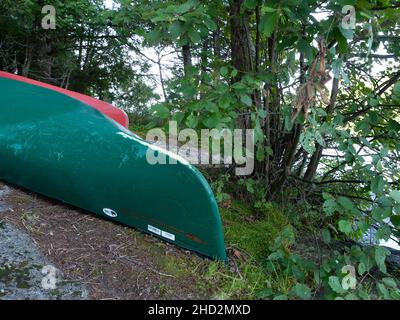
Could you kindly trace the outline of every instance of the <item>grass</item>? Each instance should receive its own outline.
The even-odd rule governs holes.
[[[187,256],[163,254],[158,257],[158,264],[163,272],[173,276],[175,280],[183,285],[188,281],[194,281],[198,290],[204,298],[223,299],[256,299],[265,288],[279,289],[280,293],[285,290],[286,283],[288,291],[290,283],[283,275],[269,274],[263,266],[263,262],[267,259],[269,246],[279,234],[289,224],[284,214],[278,210],[273,208],[262,211],[255,211],[250,207],[238,201],[234,201],[229,208],[221,207],[220,209],[224,227],[226,244],[230,255],[230,260],[228,264],[202,259],[192,255]],[[166,287],[161,291],[168,291]]]
[[[259,211],[255,211],[250,207],[238,201],[233,201],[229,208],[221,208],[222,219],[224,223],[225,237],[229,245],[242,251],[259,261],[266,258],[268,254],[268,244],[271,244],[279,234],[288,224],[286,217],[278,209],[272,208]]]
[[[180,257],[173,255],[165,255],[161,261],[161,265],[166,272],[168,274],[172,274],[176,277],[179,278],[183,278],[190,277],[191,275],[191,270],[193,270],[194,265],[190,263],[190,260]]]
[[[238,201],[233,201],[229,207],[221,208],[221,214],[224,225],[225,235],[227,246],[233,254],[233,258],[237,271],[227,270],[226,266],[220,266],[214,270],[212,266],[208,273],[213,273],[220,278],[219,289],[216,295],[217,298],[231,299],[253,299],[259,297],[265,289],[278,290],[282,292],[290,290],[291,284],[284,275],[276,274],[270,274],[263,266],[269,254],[269,246],[272,245],[275,239],[289,223],[286,217],[279,209],[271,207],[267,209],[259,210],[255,210],[250,206]]]

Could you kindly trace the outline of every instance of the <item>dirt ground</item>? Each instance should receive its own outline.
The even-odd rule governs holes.
[[[191,299],[212,298],[212,293],[209,288],[204,286],[198,275],[201,270],[206,270],[210,261],[132,229],[98,218],[91,214],[12,186],[7,186],[0,181],[0,189],[8,191],[0,195],[0,222],[6,223],[24,232],[33,240],[41,254],[57,268],[61,271],[65,279],[84,286],[89,290],[89,299]]]

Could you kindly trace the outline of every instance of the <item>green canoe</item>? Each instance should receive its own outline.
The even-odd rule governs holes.
[[[167,241],[215,259],[226,260],[226,253],[220,216],[214,196],[207,182],[198,170],[177,156],[149,144],[90,106],[54,91],[9,79],[0,78],[0,179],[72,205],[89,211],[97,215],[141,230]],[[177,164],[152,165],[147,162],[146,155],[149,148],[167,153],[167,159],[177,159]]]

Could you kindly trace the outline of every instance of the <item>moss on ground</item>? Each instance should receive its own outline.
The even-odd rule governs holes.
[[[244,252],[257,260],[264,259],[268,253],[268,244],[272,244],[274,240],[279,234],[288,224],[287,217],[279,210],[274,208],[264,209],[260,211],[255,211],[250,207],[243,204],[237,201],[233,201],[231,207],[227,208],[221,208],[221,214],[223,222],[226,241],[229,245],[244,251]]]
[[[273,285],[274,280],[271,275],[266,273],[263,264],[269,253],[269,247],[275,239],[288,224],[286,217],[280,210],[272,207],[265,209],[256,211],[250,206],[244,204],[238,201],[233,201],[229,207],[220,209],[224,227],[226,245],[230,249],[231,259],[234,264],[233,268],[228,266],[216,263],[210,263],[206,277],[210,284],[216,288],[214,297],[220,299],[252,299],[256,298],[262,290]],[[214,286],[217,279],[218,286]]]

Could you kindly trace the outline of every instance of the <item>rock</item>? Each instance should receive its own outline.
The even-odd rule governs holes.
[[[0,213],[5,212],[11,209],[11,207],[4,201],[3,200],[11,191],[9,187],[5,186],[0,186]]]
[[[84,286],[78,283],[63,280],[63,275],[45,257],[41,255],[33,241],[27,234],[0,220],[0,299],[7,300],[48,300],[61,299],[65,300],[88,299],[88,291]]]

